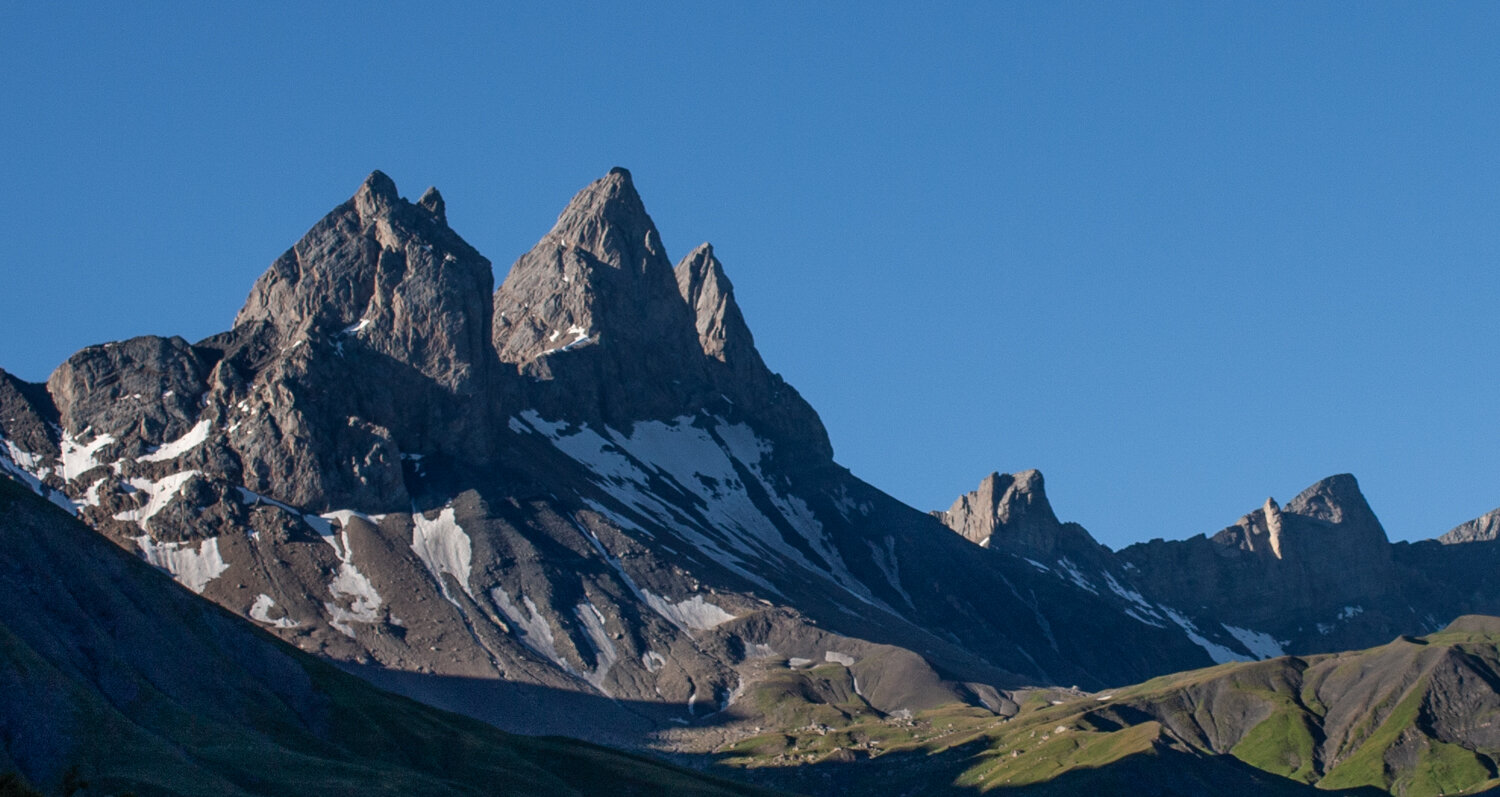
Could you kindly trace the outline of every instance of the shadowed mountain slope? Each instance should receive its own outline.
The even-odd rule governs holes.
[[[0,482],[0,690],[0,771],[17,770],[33,783],[51,790],[72,766],[100,792],[200,795],[344,793],[409,795],[634,793],[745,794],[749,789],[582,743],[510,736],[486,725],[390,695],[293,649],[192,594],[8,479]]]

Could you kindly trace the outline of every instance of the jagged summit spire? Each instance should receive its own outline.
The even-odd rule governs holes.
[[[703,353],[732,367],[764,367],[754,344],[753,337],[734,298],[734,289],[710,243],[705,242],[688,254],[675,268],[678,290],[695,315],[696,330]]]
[[[556,401],[556,412],[589,412],[612,422],[676,416],[708,402],[729,403],[763,432],[778,440],[795,441],[812,461],[824,462],[833,456],[822,422],[795,390],[764,366],[733,296],[733,289],[710,244],[699,246],[674,270],[628,171],[618,167],[576,193],[549,232],[514,264],[494,297],[494,348],[501,358],[535,380],[528,388],[536,402]]]
[[[1310,486],[1286,505],[1286,512],[1317,518],[1329,523],[1338,524],[1351,520],[1362,522],[1374,521],[1374,515],[1353,474],[1346,473],[1330,476]]]
[[[407,364],[458,393],[477,389],[475,380],[493,361],[487,339],[493,276],[490,263],[445,224],[442,199],[435,189],[429,189],[417,206],[400,197],[395,182],[381,170],[372,171],[350,199],[332,210],[260,276],[235,321],[235,326],[267,321],[285,342],[313,335],[357,339],[363,346]]]
[[[678,292],[676,280],[657,231],[627,170],[617,168],[580,190],[566,206],[549,232],[513,265],[493,299],[493,345],[500,358],[543,381],[560,380],[577,383],[571,390],[589,396],[601,385],[617,385],[614,400],[584,399],[617,420],[655,415],[682,402],[662,393],[704,383],[704,363],[694,330],[694,320]]]
[[[399,196],[396,185],[393,180],[381,170],[376,169],[371,172],[362,183],[359,193],[366,193],[394,199]]]
[[[1018,546],[1027,550],[1051,550],[1051,541],[1060,524],[1046,496],[1043,476],[1038,470],[1023,470],[1013,475],[993,472],[982,480],[976,490],[959,497],[948,511],[933,513],[954,531],[979,544],[995,546],[997,534],[1005,538],[1009,548]]]
[[[552,229],[529,252],[516,261],[495,296],[495,347],[503,361],[523,363],[556,351],[621,339],[663,350],[660,354],[678,356],[690,350],[692,323],[678,295],[673,273],[655,226],[635,188],[629,172],[618,167],[579,191],[562,211]]]
[[[538,246],[549,243],[581,249],[603,265],[642,274],[669,269],[671,265],[662,246],[659,234],[627,170],[618,167],[579,191],[562,211],[553,227]]]
[[[442,196],[436,187],[432,186],[425,191],[418,201],[418,205],[429,211],[438,222],[447,225],[446,212],[446,205]]]

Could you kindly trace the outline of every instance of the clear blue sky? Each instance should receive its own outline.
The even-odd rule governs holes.
[[[842,464],[920,509],[944,507],[991,470],[1043,469],[1057,510],[1111,545],[1218,530],[1272,494],[1282,501],[1329,473],[1355,472],[1394,539],[1430,537],[1500,504],[1500,7],[1492,4],[1040,3],[781,5],[711,3],[518,6],[397,4],[82,4],[0,3],[0,192],[0,367],[37,381],[80,346],[149,332],[197,339],[228,327],[256,275],[377,167],[412,198],[434,183],[446,194],[451,224],[504,272],[547,228],[572,193],[616,164],[630,168],[674,258],[710,239],[726,264],[763,353],[822,412]]]

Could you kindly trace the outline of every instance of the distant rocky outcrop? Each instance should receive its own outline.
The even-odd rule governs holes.
[[[1013,474],[992,473],[984,479],[976,490],[959,497],[950,509],[931,513],[951,529],[980,546],[1021,556],[1049,560],[1056,555],[1080,555],[1092,561],[1106,551],[1079,524],[1059,522],[1046,495],[1043,475],[1038,470],[1026,470]]]
[[[1456,529],[1437,542],[1392,544],[1351,474],[1334,475],[1311,486],[1283,506],[1273,498],[1214,535],[1139,543],[1112,553],[1075,524],[1060,523],[1047,500],[1039,472],[1025,471],[1015,475],[992,474],[947,510],[932,514],[962,537],[997,552],[1021,558],[1082,591],[1117,599],[1121,609],[1140,622],[1180,627],[1218,661],[1366,646],[1397,634],[1432,631],[1457,614],[1500,611],[1500,593],[1486,574],[1500,566],[1500,546],[1488,544],[1496,522],[1488,515]],[[1456,546],[1460,540],[1482,544]]]
[[[1472,520],[1459,525],[1437,538],[1440,543],[1447,545],[1481,541],[1492,541],[1500,539],[1500,509],[1496,509]]]
[[[1251,628],[1285,629],[1290,621],[1308,631],[1347,607],[1364,606],[1377,596],[1389,595],[1394,573],[1391,549],[1383,528],[1365,500],[1353,476],[1343,474],[1319,481],[1282,507],[1272,499],[1211,538],[1196,537],[1180,542],[1155,541],[1131,546],[1119,552],[1123,560],[1131,563],[1150,593],[1177,605],[1204,606],[1227,622]],[[1278,630],[1278,638],[1285,638],[1287,630]]]

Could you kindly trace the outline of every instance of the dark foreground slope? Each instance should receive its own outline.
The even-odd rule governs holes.
[[[513,794],[744,794],[750,790],[614,751],[566,740],[519,737],[379,691],[285,644],[189,592],[9,479],[0,478],[0,753],[0,772],[17,771],[40,788],[54,789],[71,766],[93,785],[90,793],[239,795],[244,794],[391,794],[414,795]]]
[[[747,768],[763,782],[799,788],[832,781],[845,793],[961,794],[994,791],[1001,794],[1151,794],[1180,795],[1324,793],[1422,795],[1491,793],[1500,789],[1500,618],[1469,615],[1426,637],[1401,637],[1376,648],[1343,653],[1230,664],[1167,676],[1135,686],[1091,694],[1039,691],[1021,699],[1020,712],[1006,720],[986,719],[958,709],[920,714],[901,724],[859,718],[838,727],[818,726],[785,737],[765,736],[723,750],[723,765]]]

